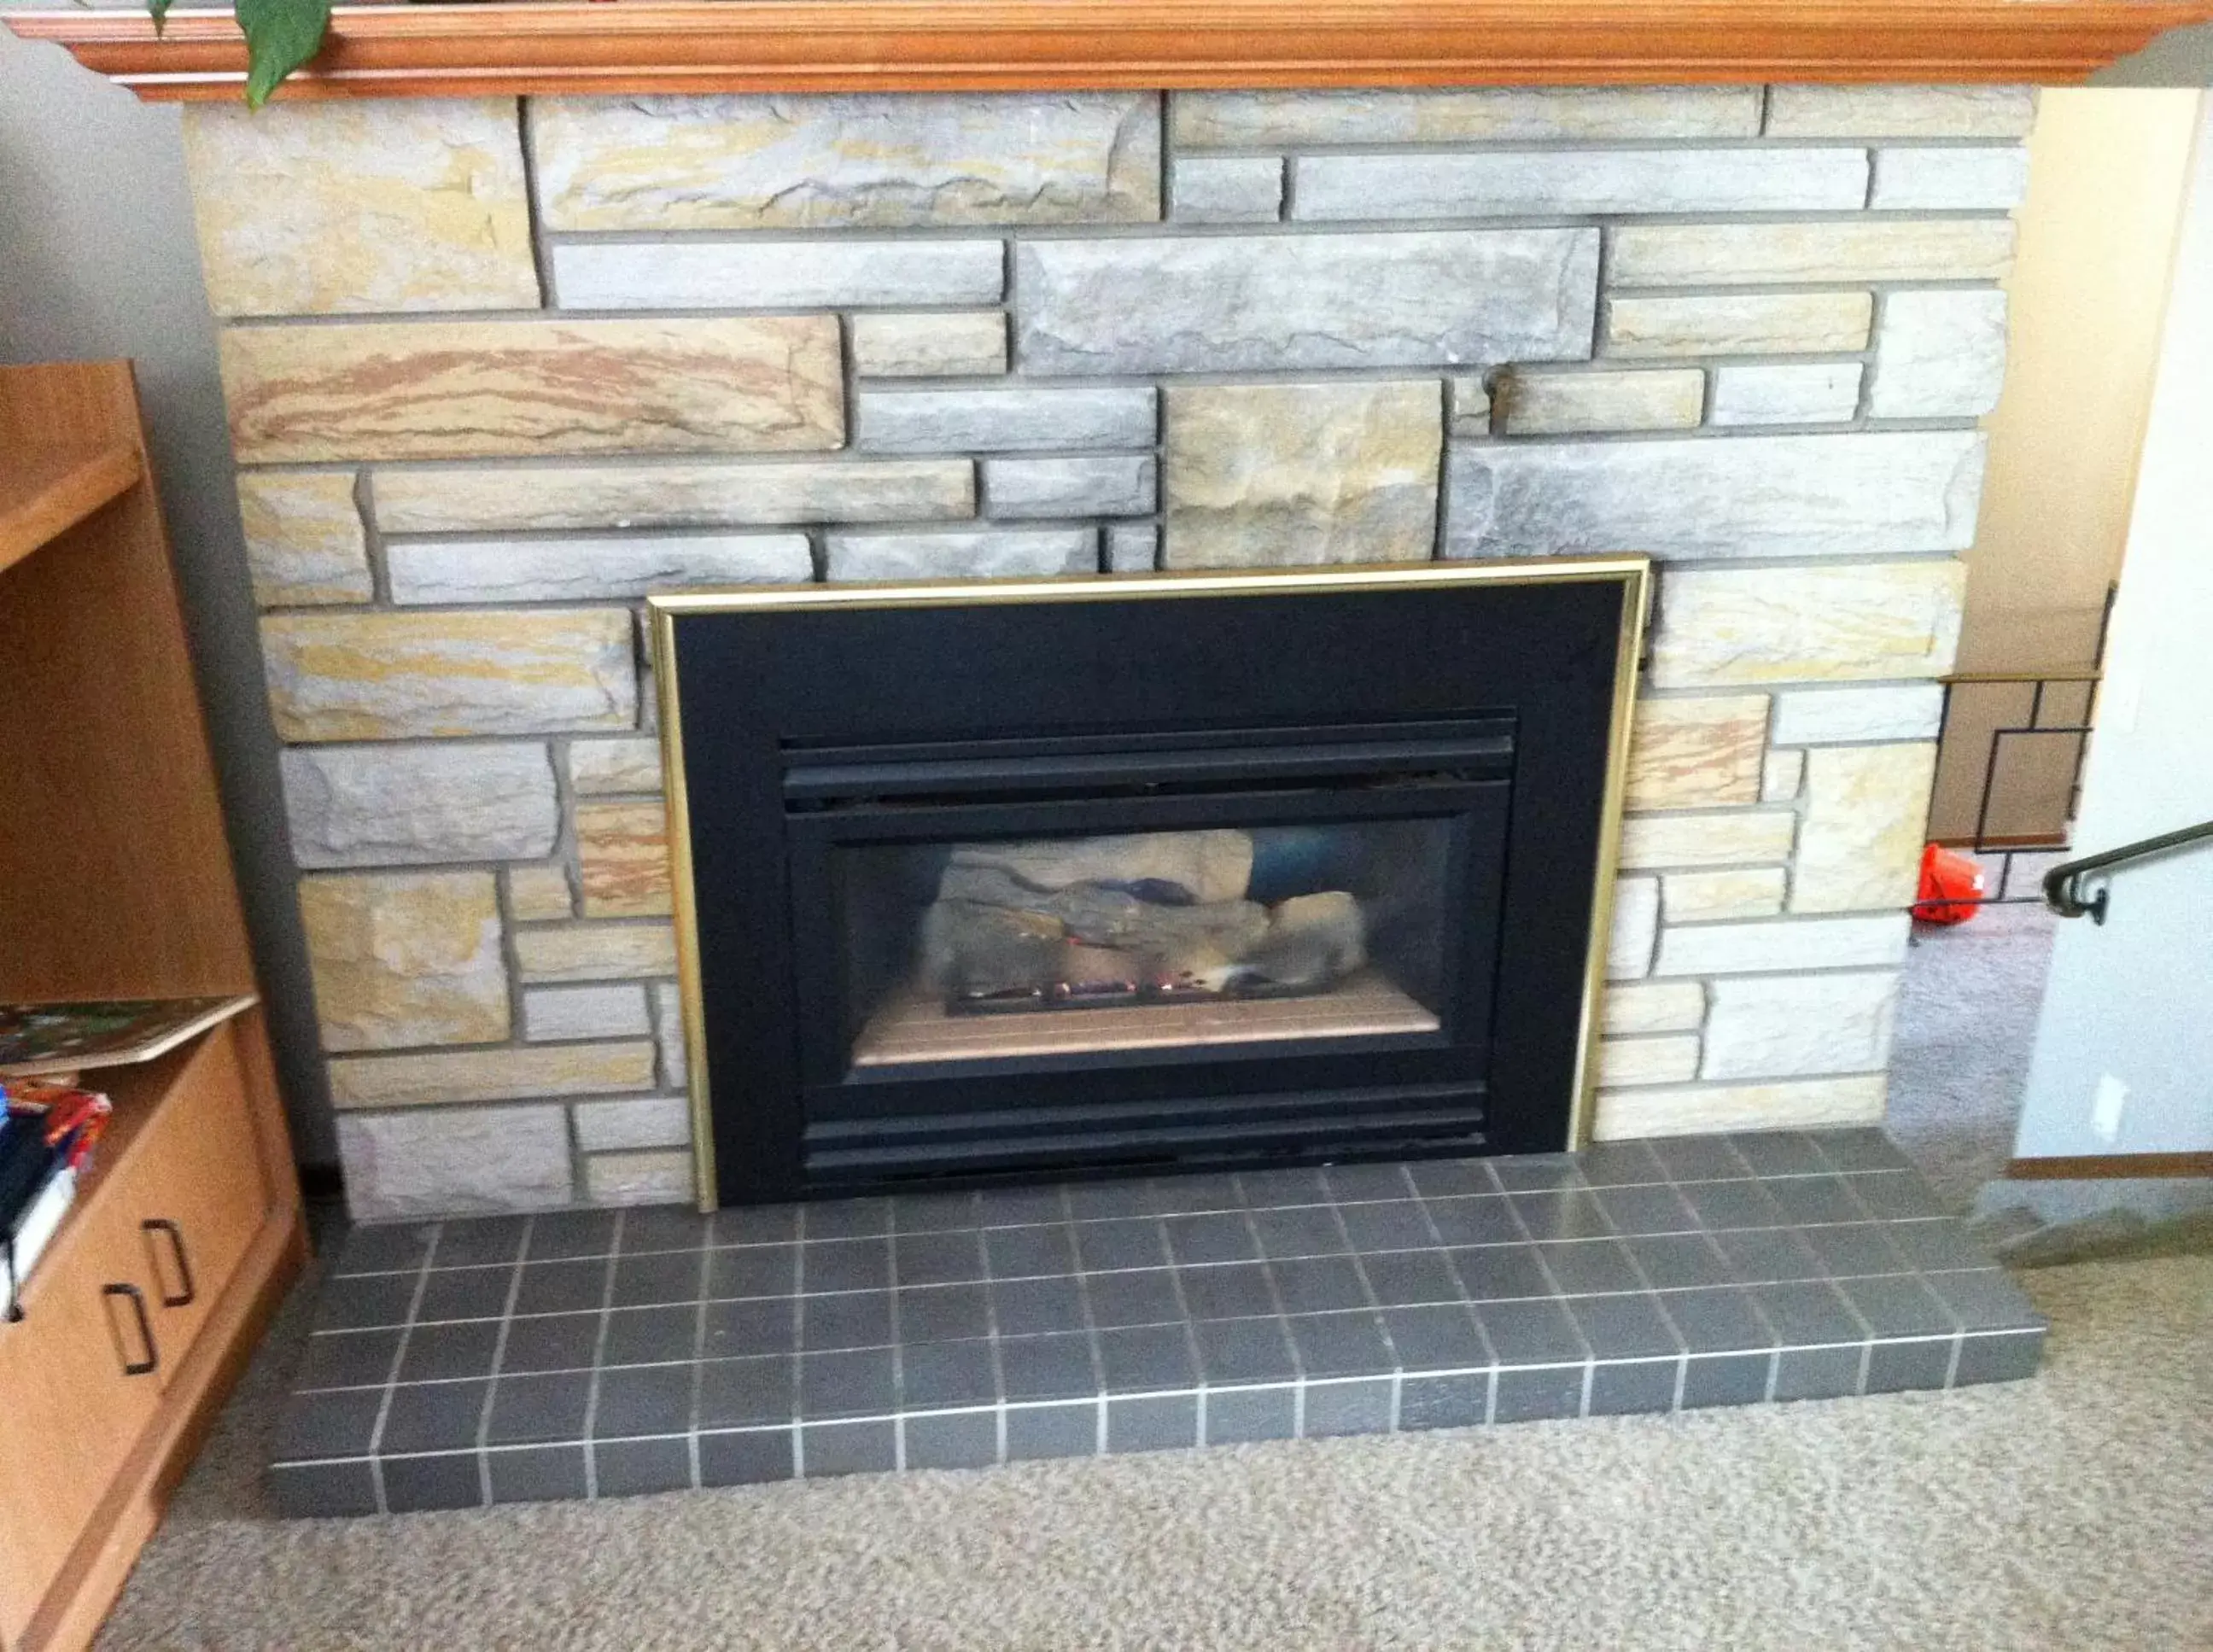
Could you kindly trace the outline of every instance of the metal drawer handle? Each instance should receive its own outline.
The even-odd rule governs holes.
[[[131,1301],[147,1356],[141,1362],[125,1361],[122,1369],[126,1377],[153,1374],[159,1367],[159,1351],[143,1295],[136,1286],[129,1283],[109,1283],[102,1287],[102,1296],[125,1296]]]
[[[192,1305],[197,1299],[197,1290],[183,1235],[178,1223],[168,1219],[152,1218],[143,1221],[142,1228],[150,1235],[157,1233],[166,1235],[169,1241],[180,1284],[180,1293],[172,1296],[163,1288],[160,1305],[168,1309]],[[162,1283],[161,1271],[157,1265],[154,1271],[158,1285]]]

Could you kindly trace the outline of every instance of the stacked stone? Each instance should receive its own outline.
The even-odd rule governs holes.
[[[321,1022],[355,1209],[381,1216],[682,1197],[690,1174],[652,696],[635,612],[648,588],[705,582],[988,576],[1644,550],[1663,564],[1617,902],[1600,1135],[1857,1121],[1877,1116],[1937,717],[1981,480],[1981,436],[2003,371],[2003,294],[2033,101],[2015,88],[1718,88],[653,98],[283,105],[258,116],[199,105],[186,127],[223,369]]]

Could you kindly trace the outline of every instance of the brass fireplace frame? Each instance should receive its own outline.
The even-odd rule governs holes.
[[[1624,586],[1603,793],[1570,1117],[1569,1146],[1579,1149],[1589,1141],[1595,1099],[1599,1033],[1629,760],[1629,739],[1653,589],[1650,558],[1635,552],[1583,557],[1357,565],[1325,569],[1170,571],[1150,574],[791,586],[697,588],[648,595],[667,800],[668,848],[698,1207],[704,1213],[719,1205],[704,1031],[698,930],[674,623],[679,615],[780,609],[923,607],[1052,601],[1161,600],[1434,586],[1515,585],[1615,582]]]

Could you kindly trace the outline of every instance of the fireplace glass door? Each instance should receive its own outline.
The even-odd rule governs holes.
[[[850,1065],[858,1068],[1436,1033],[1443,999],[1443,935],[1453,832],[1448,821],[1430,818],[875,846],[842,850],[834,868]]]

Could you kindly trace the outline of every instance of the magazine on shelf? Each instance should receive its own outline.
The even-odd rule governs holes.
[[[74,1073],[102,1067],[137,1064],[154,1059],[198,1033],[250,1008],[257,1000],[252,995],[49,1003],[0,1003],[0,1078]]]

